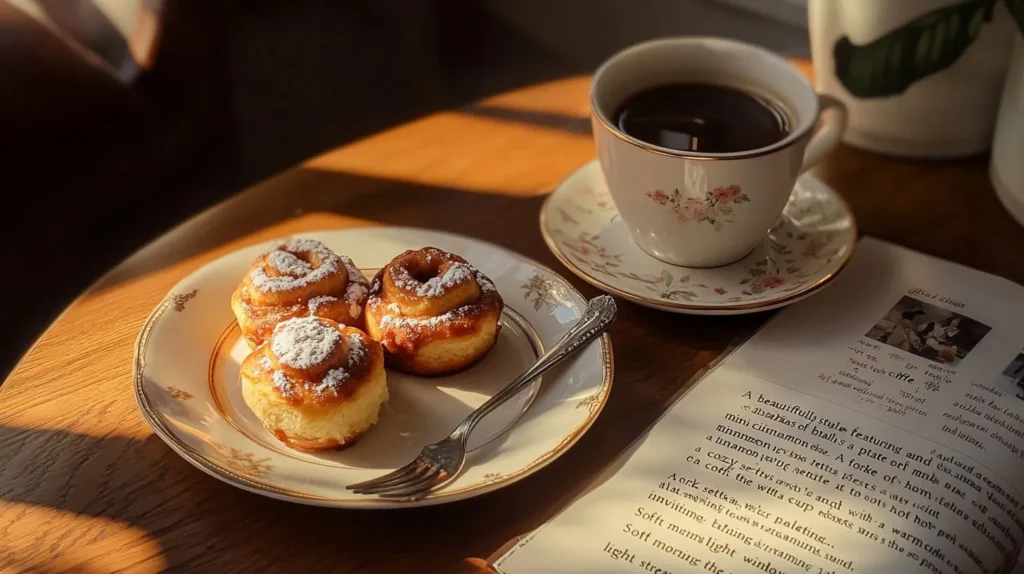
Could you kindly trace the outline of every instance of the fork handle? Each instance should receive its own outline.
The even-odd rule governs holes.
[[[474,428],[485,416],[517,394],[546,372],[606,331],[614,321],[617,310],[613,297],[606,295],[601,295],[589,301],[586,309],[578,322],[571,327],[562,337],[529,368],[508,385],[467,416],[456,428],[450,436],[462,440],[464,444]]]

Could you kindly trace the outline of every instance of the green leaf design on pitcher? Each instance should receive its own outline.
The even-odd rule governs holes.
[[[969,0],[922,15],[863,46],[854,45],[845,35],[837,41],[833,50],[836,76],[848,91],[860,98],[874,98],[898,95],[918,80],[944,70],[955,62],[979,36],[984,23],[991,20],[996,0]],[[1008,0],[1008,4],[1022,4],[1024,0]]]

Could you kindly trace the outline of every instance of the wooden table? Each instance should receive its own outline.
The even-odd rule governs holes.
[[[75,302],[42,336],[0,389],[0,570],[153,571],[164,569],[228,571],[446,572],[475,569],[507,540],[542,523],[577,493],[663,411],[692,375],[714,358],[736,337],[749,333],[768,318],[767,314],[715,318],[672,315],[621,302],[621,316],[611,332],[615,347],[615,384],[607,407],[584,439],[548,468],[512,486],[480,498],[438,507],[382,512],[332,510],[285,503],[234,489],[196,470],[156,438],[137,411],[130,384],[133,343],[145,318],[176,281],[210,260],[238,247],[300,230],[373,225],[415,225],[461,233],[503,245],[559,270],[589,297],[597,292],[563,268],[545,248],[538,229],[538,211],[544,194],[594,154],[587,117],[587,78],[578,77],[517,90],[460,110],[435,114],[333,151],[279,175],[190,220],[124,262]],[[843,147],[814,170],[851,203],[863,232],[1024,282],[1024,231],[1002,210],[987,179],[987,158],[942,162],[900,161]]]

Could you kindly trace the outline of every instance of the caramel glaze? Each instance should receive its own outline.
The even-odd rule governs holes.
[[[369,330],[379,332],[379,340],[389,355],[389,361],[412,355],[420,348],[433,341],[468,337],[480,332],[488,322],[498,322],[504,303],[490,279],[473,268],[470,281],[457,281],[432,296],[424,296],[416,293],[417,286],[425,284],[419,277],[432,274],[441,275],[454,263],[468,264],[462,257],[429,247],[415,251],[408,251],[400,255],[377,273],[371,282],[366,316]]]
[[[288,319],[313,315],[329,319],[345,325],[360,327],[364,326],[362,312],[366,301],[369,284],[351,260],[333,253],[321,243],[308,240],[294,247],[287,243],[259,256],[250,267],[243,280],[232,295],[232,308],[238,317],[244,336],[255,347],[269,338],[276,325]],[[272,251],[284,251],[309,265],[307,278],[300,272],[286,272],[276,268],[270,261]],[[271,291],[261,290],[254,278],[258,272],[266,278],[292,278],[298,280],[295,287]],[[314,310],[309,308],[309,301],[318,297],[332,297],[336,300],[320,302]],[[348,293],[351,283],[364,286],[360,292]]]
[[[319,365],[305,369],[296,369],[281,364],[271,349],[269,342],[261,345],[244,359],[241,365],[241,373],[254,384],[267,385],[280,400],[294,407],[316,409],[340,405],[350,400],[361,387],[370,381],[373,373],[384,368],[383,351],[380,344],[358,329],[339,325],[342,336],[341,341],[328,359]],[[329,371],[341,367],[350,375],[343,383],[322,392],[315,390]],[[283,392],[274,384],[273,373],[278,370],[284,372],[290,383],[290,392]],[[352,336],[358,337],[363,351],[362,357],[358,359],[348,353],[348,339]],[[263,364],[265,356],[268,367]]]
[[[288,305],[275,305],[263,306],[255,304],[250,297],[249,291],[244,284],[238,287],[232,297],[239,302],[246,317],[244,333],[247,339],[259,344],[269,339],[276,325],[288,319],[311,315],[307,299]],[[362,313],[354,319],[350,313],[348,300],[344,299],[345,292],[344,287],[339,292],[331,295],[336,300],[320,303],[316,309],[315,316],[330,319],[342,324],[360,328],[364,325]],[[365,296],[356,303],[361,310],[365,303]]]
[[[308,440],[296,439],[288,435],[283,431],[279,429],[268,429],[278,440],[284,443],[293,449],[305,452],[315,453],[330,450],[340,451],[352,447],[364,435],[366,431],[351,434],[341,439],[329,440]]]

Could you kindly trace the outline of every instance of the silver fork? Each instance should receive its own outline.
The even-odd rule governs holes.
[[[589,301],[586,309],[579,321],[570,328],[537,362],[504,388],[467,416],[448,437],[436,443],[425,446],[416,459],[392,472],[371,480],[347,486],[348,489],[360,494],[374,494],[384,497],[416,500],[449,482],[457,476],[465,464],[468,438],[478,423],[493,410],[513,397],[542,375],[607,330],[614,320],[617,309],[613,298],[607,295],[601,295]]]

